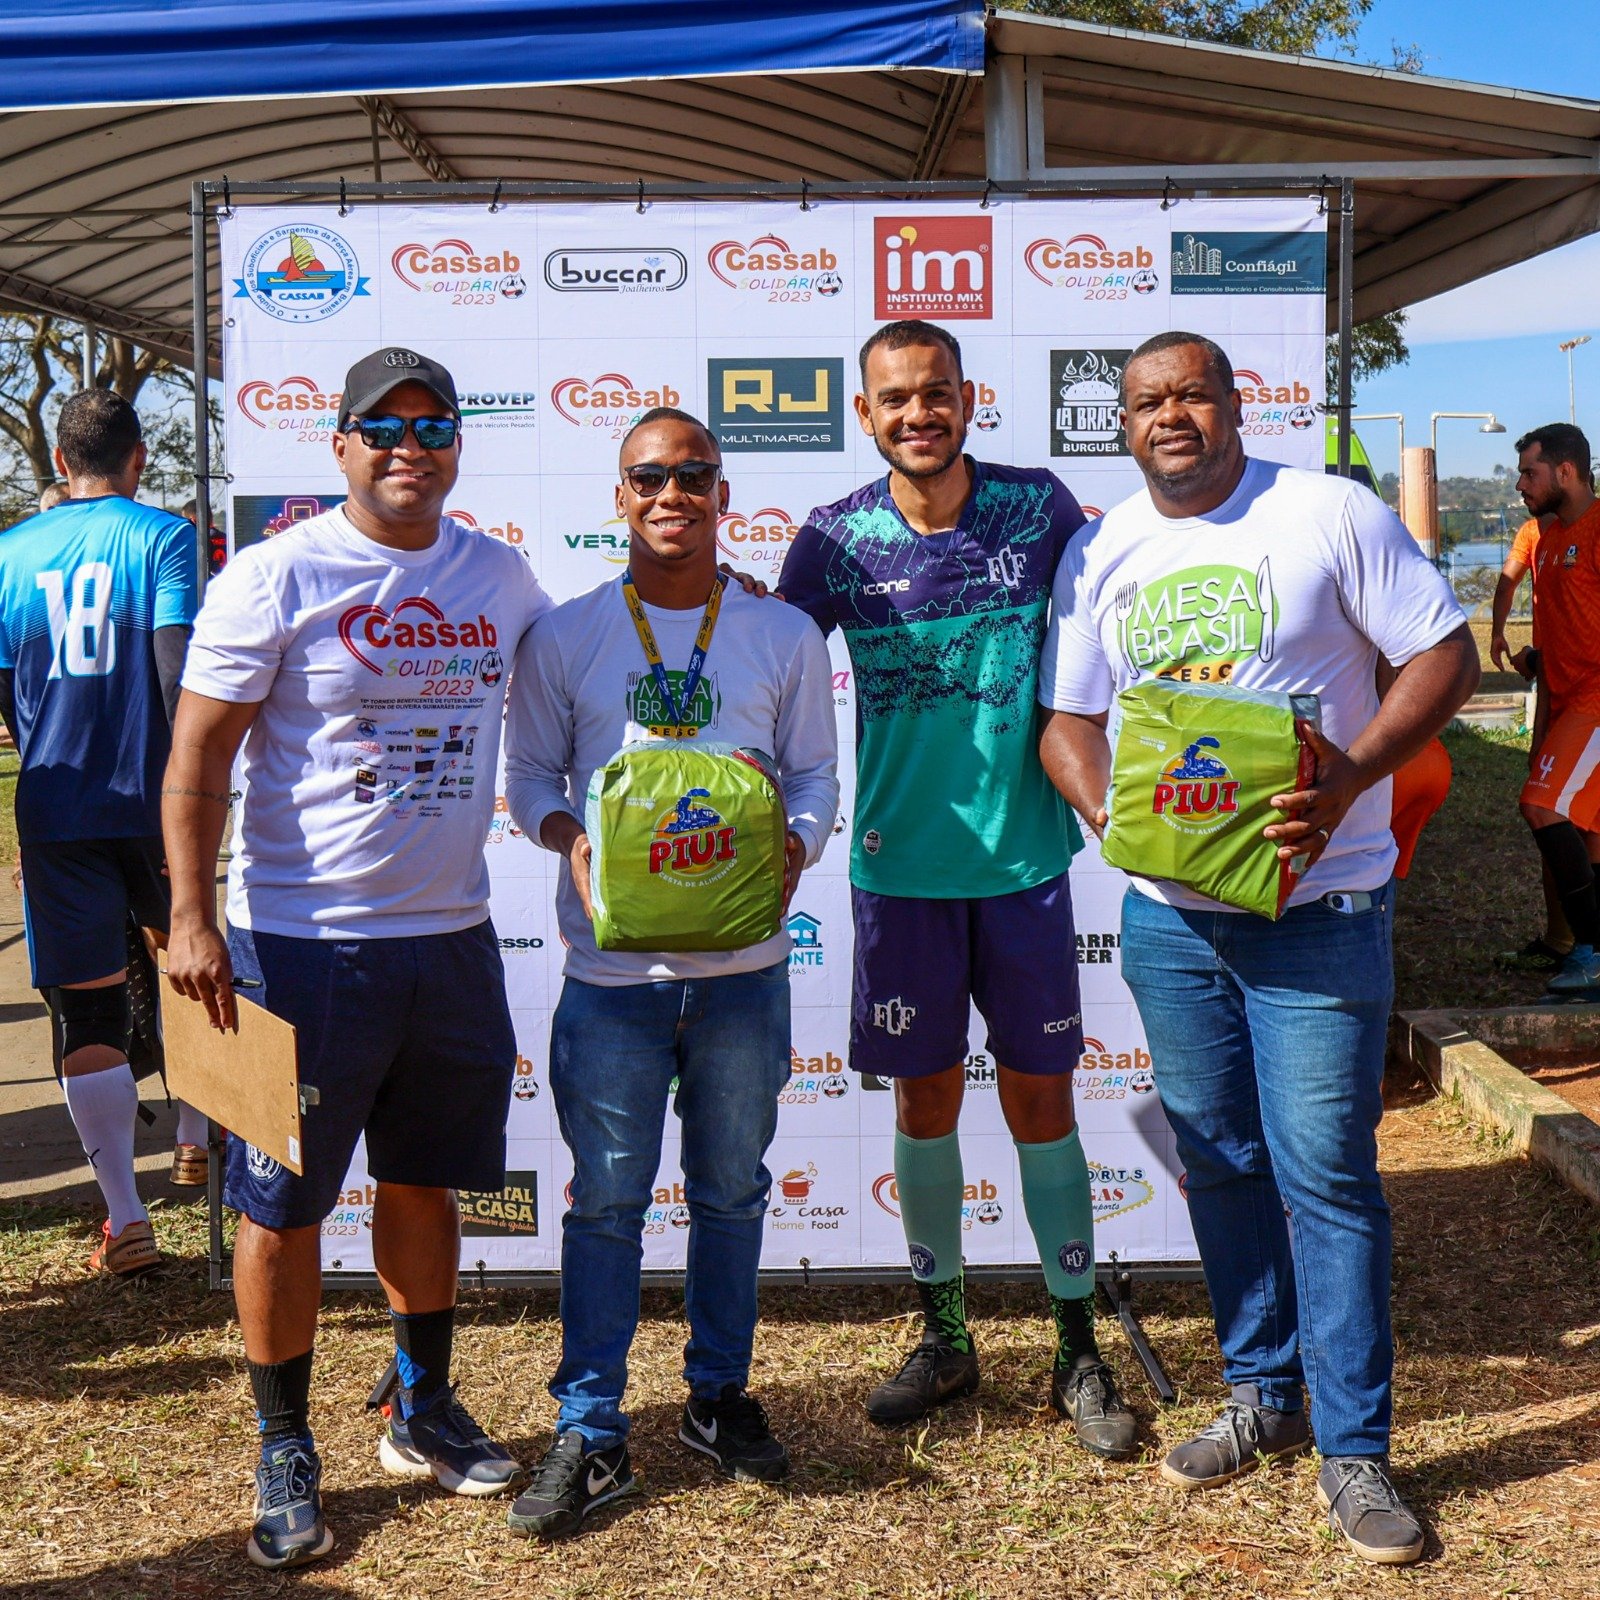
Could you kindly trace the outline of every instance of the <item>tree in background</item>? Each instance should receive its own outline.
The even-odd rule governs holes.
[[[10,526],[33,512],[40,489],[56,477],[51,457],[55,420],[63,399],[84,386],[82,329],[78,324],[43,313],[0,313],[0,527]],[[188,371],[121,338],[100,336],[92,386],[110,388],[139,407],[151,460],[143,482],[144,497],[174,508],[193,494],[193,377]]]
[[[1023,10],[1065,19],[1287,54],[1308,54],[1320,50],[1349,54],[1373,0],[1020,0]],[[1353,382],[1404,364],[1410,355],[1404,337],[1406,312],[1395,310],[1355,327],[1351,368]],[[1395,45],[1393,67],[1420,73],[1423,57],[1415,45]],[[1328,340],[1327,379],[1329,396],[1336,394],[1338,341]]]

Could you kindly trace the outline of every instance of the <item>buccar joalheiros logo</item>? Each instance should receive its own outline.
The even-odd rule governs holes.
[[[841,357],[776,357],[772,358],[711,358],[708,363],[709,421],[724,450],[766,452],[842,452],[844,448],[844,364]]]
[[[247,298],[263,312],[281,321],[302,324],[319,321],[336,314],[355,297],[367,297],[367,279],[360,275],[358,259],[346,239],[322,225],[299,223],[277,226],[256,240],[244,257],[243,276],[237,279],[235,298]]]
[[[644,247],[634,248],[583,247],[553,251],[544,258],[544,275],[547,285],[558,292],[636,294],[669,292],[682,288],[687,279],[687,259],[677,249]]]
[[[992,217],[983,214],[966,216],[880,216],[874,220],[875,315],[880,320],[927,318],[938,320],[987,319],[993,316]]]

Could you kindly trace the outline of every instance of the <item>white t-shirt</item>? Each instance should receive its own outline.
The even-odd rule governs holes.
[[[1051,708],[1088,715],[1109,710],[1116,692],[1156,676],[1198,684],[1223,682],[1247,689],[1318,694],[1324,735],[1347,749],[1377,713],[1375,670],[1379,652],[1397,667],[1443,640],[1465,620],[1453,593],[1396,516],[1369,490],[1348,480],[1251,458],[1230,499],[1204,517],[1166,518],[1143,490],[1079,532],[1058,569],[1040,673],[1040,700]],[[1305,903],[1331,891],[1372,890],[1389,881],[1397,852],[1390,829],[1391,783],[1386,778],[1358,797],[1316,864],[1291,893],[1289,905]],[[1172,882],[1134,878],[1137,888],[1184,908],[1229,909]]]
[[[337,508],[238,554],[210,585],[189,646],[182,687],[220,701],[262,703],[240,751],[227,913],[232,924],[277,934],[325,938],[398,937],[449,932],[477,925],[487,915],[489,880],[482,850],[494,810],[496,766],[508,666],[534,619],[551,606],[524,557],[503,543],[444,518],[435,544],[422,551],[394,550],[367,538]]]
[[[542,823],[552,812],[568,812],[581,822],[591,774],[627,743],[646,739],[657,691],[618,578],[558,607],[531,631],[517,656],[507,714],[506,795],[513,818],[530,839],[539,842]],[[755,599],[728,583],[701,682],[686,713],[706,742],[760,749],[776,759],[791,830],[804,840],[808,867],[818,860],[833,828],[839,793],[832,669],[823,635],[806,614],[775,599]],[[656,952],[598,951],[567,862],[561,859],[556,908],[569,977],[604,987],[754,971],[786,959],[792,944],[785,930],[760,944],[729,952]],[[702,618],[702,609],[672,610],[644,606],[676,693]]]

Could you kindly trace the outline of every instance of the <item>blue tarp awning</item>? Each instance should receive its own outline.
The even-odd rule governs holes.
[[[56,107],[326,95],[873,68],[907,68],[981,74],[984,42],[982,0],[448,0],[250,0],[6,0],[0,11],[0,112]]]

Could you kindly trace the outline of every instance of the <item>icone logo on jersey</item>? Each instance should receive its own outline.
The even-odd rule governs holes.
[[[509,518],[504,525],[481,525],[470,512],[459,509],[450,509],[444,514],[470,530],[480,532],[513,546],[522,546],[526,538],[526,531]]]
[[[987,215],[957,216],[922,215],[911,217],[880,216],[874,219],[875,261],[875,316],[880,320],[931,318],[943,320],[986,319],[992,317],[992,218]]]
[[[827,299],[837,295],[843,286],[837,255],[825,246],[807,250],[794,250],[782,237],[768,233],[747,243],[725,239],[711,247],[706,258],[713,275],[728,287],[739,290],[766,291],[776,296],[786,291],[811,291]]]
[[[1286,431],[1303,432],[1316,426],[1317,416],[1310,387],[1297,379],[1284,383],[1274,383],[1253,369],[1235,368],[1235,385],[1240,395],[1243,414],[1240,431],[1246,435],[1283,435]]]
[[[1097,234],[1081,233],[1062,241],[1051,238],[1034,239],[1023,251],[1024,262],[1031,275],[1049,287],[1078,291],[1085,300],[1126,299],[1129,294],[1149,295],[1159,287],[1152,251],[1140,241],[1129,248],[1113,247]]]
[[[503,673],[503,661],[497,650],[497,629],[482,613],[470,621],[451,621],[433,601],[425,597],[405,597],[388,609],[371,603],[347,609],[338,622],[338,633],[347,650],[367,669],[382,677],[463,678],[481,677],[484,684],[495,684]],[[459,655],[419,657],[415,651],[474,651],[472,656]],[[367,652],[406,651],[382,664]]]
[[[637,385],[625,374],[609,372],[592,378],[568,377],[557,382],[551,389],[551,401],[556,411],[570,424],[581,427],[612,428],[635,421],[644,411],[661,406],[675,407],[681,404],[681,394],[667,383],[653,387]]]
[[[786,509],[768,506],[751,513],[730,511],[719,517],[716,536],[719,549],[729,558],[752,565],[781,566],[789,547],[800,529]]]
[[[1208,752],[1221,750],[1220,742],[1212,736],[1202,735],[1164,766],[1153,790],[1152,812],[1180,832],[1208,835],[1225,825],[1238,811],[1239,780],[1233,778],[1225,762]]]
[[[709,804],[709,790],[694,787],[679,797],[673,808],[658,819],[649,847],[648,870],[652,875],[665,874],[678,879],[711,884],[727,874],[737,859],[737,829]]]
[[[290,433],[302,442],[319,442],[335,431],[341,393],[323,391],[309,376],[293,375],[274,383],[264,380],[251,380],[242,385],[236,393],[236,404],[247,419],[260,428]]]
[[[358,259],[345,238],[320,224],[283,224],[258,237],[245,254],[242,277],[235,279],[235,298],[244,298],[277,320],[298,324],[320,321],[339,312],[354,298],[368,296],[367,278],[360,276]]]
[[[459,303],[491,303],[497,299],[518,299],[527,292],[520,258],[507,247],[483,252],[464,240],[451,238],[430,245],[416,242],[403,244],[392,252],[391,263],[394,273],[407,288],[419,292],[472,297]]]

